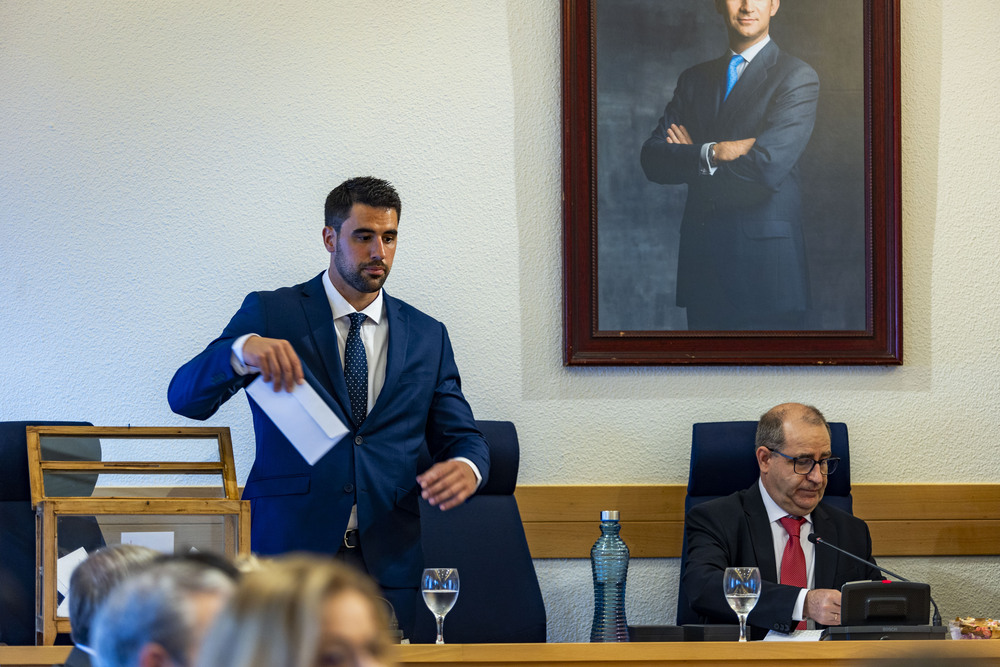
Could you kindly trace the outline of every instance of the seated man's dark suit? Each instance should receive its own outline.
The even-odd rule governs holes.
[[[788,633],[795,625],[791,614],[801,588],[779,584],[771,529],[759,486],[756,482],[750,489],[691,507],[685,520],[687,546],[686,569],[682,577],[691,610],[700,617],[700,623],[734,624],[738,618],[726,601],[723,592],[723,574],[726,567],[757,566],[761,571],[762,591],[757,604],[748,616],[748,625],[753,626],[753,638],[760,638],[770,629]],[[869,530],[864,521],[821,502],[811,514],[815,535],[859,557],[873,562]],[[881,578],[879,571],[817,544],[815,548],[814,588],[840,589],[846,582]]]
[[[169,387],[169,404],[175,412],[196,419],[207,419],[228,399],[258,376],[239,376],[231,366],[231,346],[236,338],[249,333],[289,341],[301,360],[309,382],[351,432],[311,467],[250,397],[256,440],[256,457],[242,496],[252,502],[252,550],[263,555],[299,550],[335,554],[342,543],[352,507],[356,502],[360,542],[366,567],[384,588],[417,588],[422,567],[417,475],[434,461],[464,456],[475,464],[485,479],[489,470],[489,452],[460,388],[460,379],[445,325],[383,292],[389,331],[385,382],[361,428],[354,428],[332,313],[320,275],[306,283],[269,292],[258,292],[248,295],[219,338],[177,371]],[[408,613],[397,609],[401,623]]]
[[[654,183],[689,185],[680,233],[677,284],[677,305],[689,307],[689,317],[707,311],[712,320],[703,328],[736,329],[782,328],[783,321],[762,322],[755,319],[806,310],[808,299],[808,286],[801,218],[798,161],[810,139],[815,120],[820,81],[812,67],[783,52],[771,40],[747,66],[728,97],[724,99],[729,55],[693,67],[680,74],[674,95],[641,152],[641,164],[647,178]],[[721,162],[713,175],[700,174],[700,151],[704,143],[750,139],[757,139],[748,153],[730,162]],[[685,126],[694,144],[668,143],[667,131],[672,123]]]

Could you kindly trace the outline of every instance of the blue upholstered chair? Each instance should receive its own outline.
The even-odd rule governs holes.
[[[27,455],[26,426],[34,425],[91,426],[85,422],[24,421],[20,422],[0,422],[0,642],[12,645],[35,645],[35,514],[31,507]],[[82,546],[90,551],[104,545],[97,522],[91,517],[64,517],[59,524],[60,556]],[[58,452],[42,448],[46,457],[62,460],[100,460],[101,453],[100,442],[95,438],[61,439]],[[88,495],[93,491],[97,475],[66,475],[61,484],[46,482],[46,491],[51,495]]]
[[[697,423],[693,428],[689,478],[685,503],[685,512],[700,503],[748,488],[760,478],[754,448],[757,421],[723,422]],[[828,477],[829,482],[822,501],[852,514],[852,505],[847,424],[830,422],[832,454],[841,459],[836,472]],[[698,618],[690,609],[687,595],[681,583],[678,594],[677,624],[698,623]],[[686,568],[686,534],[681,559],[681,582]]]
[[[542,597],[514,495],[519,463],[519,446],[514,423],[502,421],[476,421],[490,446],[491,468],[486,485],[462,505],[444,512],[423,503],[421,510],[422,539],[425,562],[428,567],[455,567],[459,568],[461,588],[458,601],[446,618],[444,627],[445,641],[449,643],[477,643],[546,642],[546,617]],[[419,600],[413,640],[418,643],[433,643],[436,634],[434,618]]]

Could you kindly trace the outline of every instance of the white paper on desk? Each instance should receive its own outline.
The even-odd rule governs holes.
[[[824,630],[806,630],[795,630],[790,633],[781,633],[773,630],[768,632],[763,641],[819,641]]]
[[[120,539],[121,544],[128,544],[146,547],[164,554],[174,554],[174,549],[175,535],[173,531],[131,531],[129,532],[122,532]]]
[[[350,431],[339,419],[308,383],[294,386],[292,392],[281,391],[275,392],[272,384],[266,383],[260,375],[246,388],[247,392],[295,447],[309,464],[313,465]]]
[[[88,556],[87,552],[82,546],[74,551],[62,557],[58,558],[56,575],[57,581],[57,592],[64,596],[62,601],[57,608],[57,616],[64,617],[68,617],[69,613],[69,597],[70,580],[73,572],[79,564],[83,562]]]

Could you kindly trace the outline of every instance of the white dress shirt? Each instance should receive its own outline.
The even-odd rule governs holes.
[[[790,514],[777,505],[764,487],[763,482],[758,480],[760,491],[768,516],[772,533],[778,580],[780,583],[782,556],[786,545],[790,537],[779,521]],[[807,581],[808,588],[801,590],[793,610],[792,619],[798,621],[804,620],[804,606],[806,593],[814,587],[815,546],[806,538],[814,531],[810,513],[803,518],[807,519],[800,528],[800,540],[805,558]]]

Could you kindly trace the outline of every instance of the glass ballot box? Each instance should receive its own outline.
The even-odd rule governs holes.
[[[91,553],[105,545],[129,543],[143,545],[171,555],[202,551],[230,556],[250,553],[250,503],[239,499],[229,428],[42,426],[28,426],[27,431],[28,457],[32,502],[36,516],[36,644],[52,645],[58,633],[69,632],[68,604],[69,582],[73,569]]]

